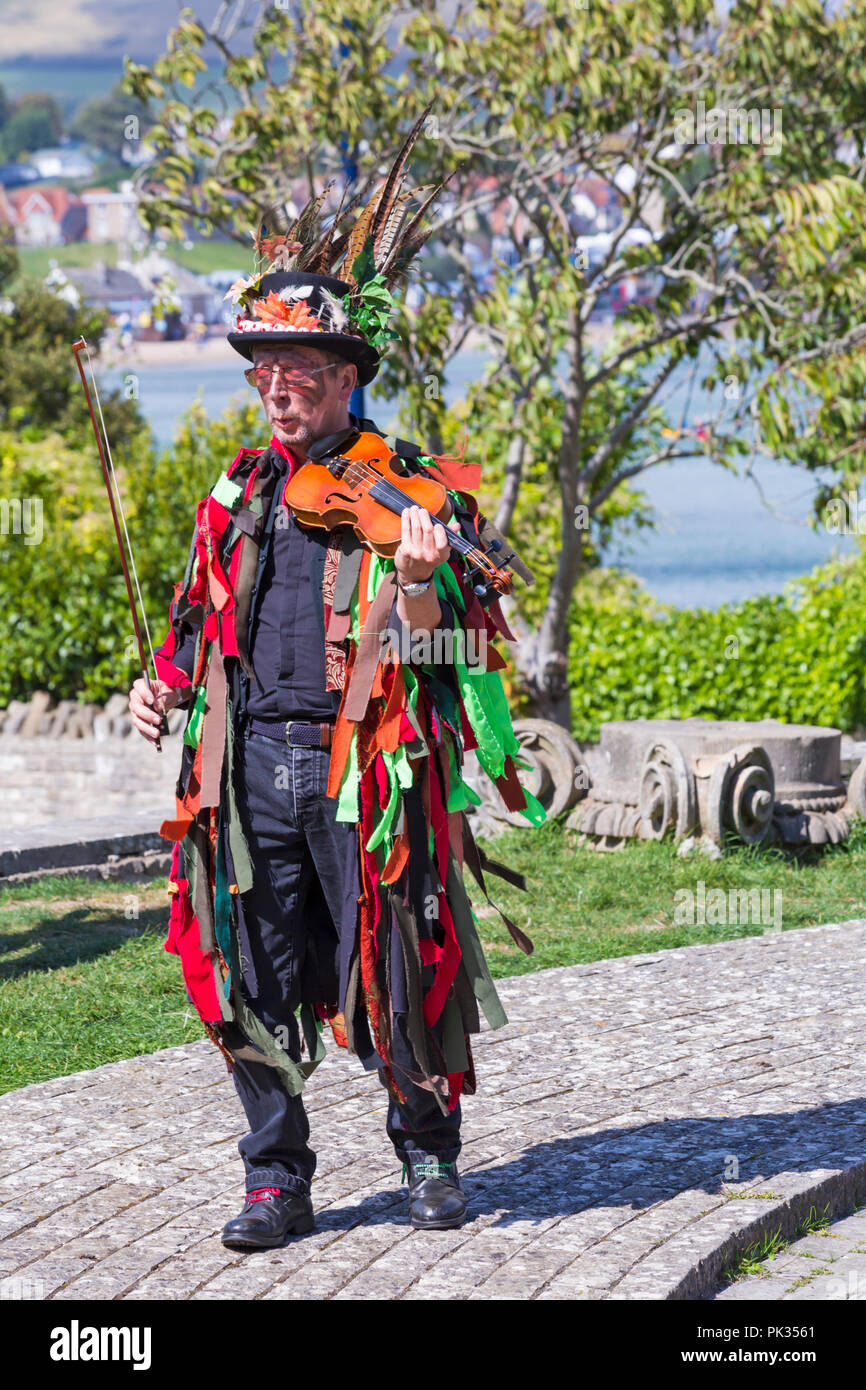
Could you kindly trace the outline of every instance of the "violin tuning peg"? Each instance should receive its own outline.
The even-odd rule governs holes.
[[[488,586],[485,584],[475,584],[473,587],[473,591],[477,596],[482,597],[486,596]]]
[[[498,552],[502,547],[502,541],[496,538],[491,540],[485,553],[488,554],[491,552]]]

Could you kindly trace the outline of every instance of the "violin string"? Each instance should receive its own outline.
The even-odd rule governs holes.
[[[139,607],[139,611],[144,629],[151,661],[156,671],[155,655],[145,609],[127,526],[126,519],[102,409],[95,372],[92,361],[89,344],[85,341],[85,347],[93,390],[102,431],[103,443],[108,463],[116,504],[121,520],[126,545],[127,559],[134,581]],[[144,673],[149,685],[149,676],[146,670]]]
[[[371,486],[380,483],[382,491],[404,503],[408,497],[382,474],[362,460],[349,460],[350,468],[345,469],[342,477],[351,487],[352,481],[346,477],[351,469],[361,482],[372,479]],[[470,543],[466,543],[465,555],[489,573],[497,573],[497,568],[484,553]],[[434,523],[440,521],[425,508],[426,513]],[[456,534],[453,529],[446,527],[446,532],[450,531],[452,536]]]

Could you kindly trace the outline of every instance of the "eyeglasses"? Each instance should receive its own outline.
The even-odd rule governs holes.
[[[283,384],[311,382],[314,376],[322,372],[330,370],[335,364],[329,363],[316,368],[310,368],[303,366],[287,366],[283,364],[257,365],[247,369],[244,373],[245,378],[250,385],[261,390],[269,389],[276,375]]]

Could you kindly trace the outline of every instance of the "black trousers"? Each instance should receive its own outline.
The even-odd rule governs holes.
[[[325,796],[330,755],[327,749],[295,747],[249,731],[237,742],[237,806],[253,863],[254,887],[238,901],[242,986],[249,1008],[274,1033],[292,1060],[301,1061],[300,1034],[296,1013],[301,1003],[337,997],[340,922],[345,888],[345,868],[354,824],[335,820],[336,800]],[[316,1155],[309,1145],[310,1127],[301,1096],[289,1096],[272,1065],[237,1058],[232,1076],[251,1130],[238,1145],[245,1167],[247,1192],[263,1185],[307,1191],[316,1168]],[[436,1154],[445,1162],[455,1160],[460,1150],[460,1104],[446,1118],[430,1093],[414,1085],[398,1065],[393,1072],[407,1103],[402,1107],[389,1098],[386,1131],[401,1162],[411,1149]],[[401,1061],[399,1034],[394,1037],[395,1062]]]

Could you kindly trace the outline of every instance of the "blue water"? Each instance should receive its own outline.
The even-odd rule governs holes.
[[[768,505],[763,502],[754,481],[733,474],[699,457],[656,467],[640,477],[640,486],[655,510],[657,524],[653,530],[612,545],[605,558],[608,563],[619,563],[637,575],[656,598],[679,607],[714,607],[753,595],[780,593],[786,583],[838,553],[854,549],[854,538],[812,531],[807,524],[814,484],[805,472],[767,460],[757,463],[753,470]],[[182,414],[198,393],[209,413],[221,414],[230,403],[253,397],[241,374],[244,364],[238,358],[238,365],[207,362],[168,367],[137,367],[140,406],[160,443],[169,443]],[[460,398],[467,383],[481,376],[487,358],[484,352],[463,353],[450,365],[450,380],[442,392],[449,404]],[[696,422],[710,414],[710,402],[696,388],[689,397],[685,378],[670,394],[670,422],[679,425],[687,402],[689,420]],[[397,407],[367,393],[365,411],[386,433],[395,427]],[[106,386],[120,384],[122,372],[114,369],[99,376]]]

